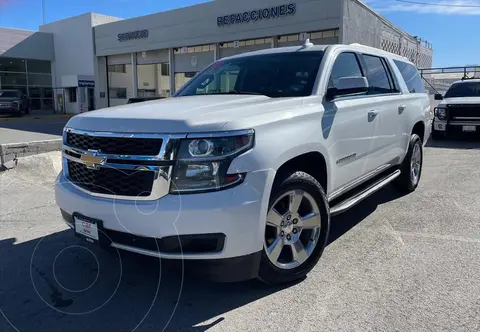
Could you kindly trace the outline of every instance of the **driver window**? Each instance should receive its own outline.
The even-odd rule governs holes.
[[[337,57],[333,66],[331,75],[329,81],[328,88],[336,88],[339,79],[345,77],[363,77],[362,71],[356,54],[347,52],[346,53],[342,53]]]

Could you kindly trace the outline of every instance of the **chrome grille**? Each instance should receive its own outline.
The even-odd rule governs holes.
[[[91,192],[110,195],[114,195],[138,197],[147,197],[151,195],[155,173],[151,171],[124,170],[112,168],[89,169],[83,164],[68,160],[68,171],[70,179],[74,184]]]
[[[100,151],[107,154],[134,155],[157,155],[160,151],[162,143],[162,139],[156,138],[141,138],[119,137],[92,136],[87,134],[83,134],[70,132],[66,132],[66,145],[83,150],[93,150]]]
[[[156,200],[168,194],[170,187],[170,175],[175,162],[175,153],[180,140],[186,138],[187,134],[147,134],[125,133],[95,132],[66,128],[63,137],[63,171],[66,178],[79,189],[93,196],[129,200]]]

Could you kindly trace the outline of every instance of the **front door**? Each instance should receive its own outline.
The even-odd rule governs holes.
[[[360,178],[371,171],[374,164],[371,160],[375,147],[376,131],[378,124],[378,111],[372,108],[369,96],[365,94],[361,95],[356,94],[339,97],[330,102],[324,102],[325,111],[322,121],[323,136],[328,142],[332,176],[329,192],[333,193],[353,183]],[[328,88],[335,88],[339,79],[343,77],[365,77],[357,53],[345,52],[338,55],[333,65]]]

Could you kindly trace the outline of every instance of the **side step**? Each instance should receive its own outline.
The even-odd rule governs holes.
[[[331,207],[330,212],[331,216],[334,216],[344,212],[351,208],[368,197],[396,179],[401,174],[401,170],[397,170],[387,176],[380,179],[364,189],[363,190]]]

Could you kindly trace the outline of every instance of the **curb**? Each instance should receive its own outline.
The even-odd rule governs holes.
[[[48,140],[5,144],[0,145],[0,171],[11,168],[17,166],[18,158],[33,155],[39,154],[52,151],[61,151],[62,147],[62,139],[56,139],[52,140]]]
[[[32,116],[18,117],[20,118],[12,117],[0,117],[0,122],[14,122],[23,121],[40,120],[59,119],[66,118],[70,118],[74,116],[76,114],[54,114],[50,115],[44,115]]]

